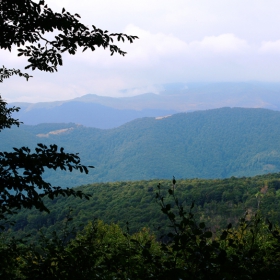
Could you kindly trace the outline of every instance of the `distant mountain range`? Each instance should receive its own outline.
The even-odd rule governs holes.
[[[62,172],[49,173],[45,176],[55,183],[64,186],[72,186],[96,182],[157,179],[163,178],[170,179],[173,175],[177,178],[222,178],[234,176],[252,176],[256,174],[279,172],[280,168],[280,112],[264,109],[223,108],[217,109],[176,114],[169,116],[158,118],[153,117],[137,119],[116,128],[104,130],[86,127],[72,123],[64,124],[42,124],[34,126],[23,125],[19,128],[6,129],[0,133],[0,150],[9,150],[13,147],[27,146],[34,147],[36,143],[55,144],[64,147],[67,152],[79,152],[83,163],[87,165],[94,165],[95,169],[91,170],[90,175],[82,175],[75,173],[66,175]]]
[[[90,94],[70,100],[63,101],[36,103],[13,103],[9,105],[22,107],[20,112],[14,115],[26,124],[34,125],[42,123],[60,123],[71,122],[85,126],[106,129],[117,127],[135,119],[145,117],[157,117],[164,116],[180,112],[186,112],[226,107],[266,108],[276,110],[280,110],[280,83],[193,83],[189,84],[181,83],[174,84],[160,85],[160,89],[158,94],[152,93],[147,93],[131,97],[119,97],[119,98],[99,96],[94,94]]]

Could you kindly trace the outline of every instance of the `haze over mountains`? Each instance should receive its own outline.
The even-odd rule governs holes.
[[[182,112],[228,107],[265,108],[276,110],[280,110],[280,83],[261,83],[253,82],[251,83],[183,83],[160,85],[158,93],[147,93],[130,97],[107,97],[90,94],[70,100],[63,101],[36,103],[12,103],[11,105],[21,107],[21,111],[14,116],[18,118],[26,124],[34,125],[42,123],[66,123],[71,122],[85,126],[106,129],[117,127],[135,119],[145,117],[156,117],[170,115],[175,113]],[[127,92],[123,90],[123,95]]]
[[[88,183],[113,181],[170,178],[174,175],[178,178],[223,178],[233,176],[248,176],[280,171],[280,105],[280,84],[266,83],[205,83],[189,84],[179,83],[177,84],[162,85],[159,93],[148,93],[130,97],[107,97],[90,94],[72,100],[43,103],[15,103],[10,105],[21,106],[20,112],[15,116],[28,125],[3,131],[0,136],[0,150],[10,150],[14,147],[28,146],[35,147],[36,143],[56,144],[63,147],[69,152],[79,152],[83,163],[96,166],[87,177],[76,173],[65,176],[58,172],[53,173],[47,172],[46,176],[54,183],[64,186],[75,186]]]

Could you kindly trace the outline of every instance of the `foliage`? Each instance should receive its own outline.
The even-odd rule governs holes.
[[[162,212],[169,219],[169,228],[168,232],[161,241],[156,241],[154,236],[146,228],[135,234],[130,234],[128,230],[123,232],[117,224],[107,225],[100,221],[90,222],[83,230],[79,231],[70,228],[68,223],[72,218],[66,217],[65,226],[61,237],[54,231],[51,239],[42,235],[39,243],[28,245],[19,240],[2,238],[0,244],[0,256],[6,255],[4,262],[7,266],[2,266],[0,272],[4,279],[173,279],[279,279],[280,275],[279,249],[280,231],[270,223],[266,223],[259,212],[252,218],[241,218],[236,228],[229,224],[225,229],[218,232],[211,231],[204,222],[197,222],[193,213],[194,204],[192,204],[189,211],[185,211],[176,195],[176,182],[173,178],[173,183],[164,196],[161,184],[158,185],[157,200]],[[169,196],[174,203],[174,207],[169,203],[164,202]]]
[[[20,108],[18,107],[13,107],[9,108],[8,109],[7,104],[0,96],[0,131],[4,129],[5,128],[11,128],[12,125],[20,126],[20,122],[16,119],[13,118],[12,115],[14,112],[18,112]]]
[[[259,212],[254,216],[242,218],[235,228],[230,224],[219,232],[214,232],[202,222],[196,222],[193,212],[194,202],[187,213],[177,197],[176,179],[173,179],[171,188],[163,192],[161,185],[158,185],[157,200],[161,210],[169,222],[169,231],[159,243],[147,228],[130,235],[128,223],[126,232],[122,231],[118,225],[107,225],[100,221],[88,224],[83,230],[69,229],[68,222],[72,219],[66,216],[66,224],[61,235],[54,231],[51,239],[42,234],[40,241],[33,244],[8,236],[12,231],[0,232],[0,275],[2,279],[182,279],[280,279],[279,253],[280,231],[269,222],[265,223]],[[25,49],[19,49],[19,54],[29,57],[29,68],[52,72],[57,70],[57,65],[62,65],[61,53],[67,51],[74,55],[78,46],[94,50],[95,46],[109,48],[112,54],[116,52],[124,54],[117,46],[111,44],[113,36],[117,36],[118,40],[126,38],[131,42],[137,37],[120,34],[111,34],[93,27],[92,32],[78,21],[79,15],[71,15],[63,9],[61,14],[53,13],[42,0],[38,4],[28,0],[0,1],[1,28],[3,35],[0,40],[0,47],[11,50],[12,45],[23,45]],[[29,148],[23,147],[10,152],[0,152],[1,198],[1,219],[5,218],[4,214],[22,208],[30,208],[34,206],[40,210],[47,210],[43,197],[54,199],[60,194],[64,196],[74,195],[82,197],[83,193],[79,190],[65,189],[53,187],[42,178],[45,168],[67,170],[76,169],[81,172],[88,172],[87,167],[80,164],[80,160],[77,154],[68,154],[54,145],[38,144],[34,154]],[[278,196],[279,180],[277,175],[258,190],[256,197],[258,208],[274,200],[274,191]],[[1,129],[20,124],[10,116],[17,108],[8,109],[5,102],[1,102]],[[238,203],[242,194],[237,187],[234,191],[221,194],[215,190],[201,197],[200,204],[206,204],[207,197],[211,196],[218,200],[225,196]],[[3,68],[1,79],[16,74],[28,78],[29,76],[17,70]],[[56,28],[60,32],[52,42],[42,36],[46,32],[53,32]],[[39,41],[44,41],[45,45],[41,47]],[[194,189],[193,185],[188,185],[189,189]],[[235,178],[230,178],[236,185]],[[201,180],[196,186],[201,186]],[[245,195],[249,196],[250,190]]]
[[[130,222],[130,232],[134,233],[145,227],[150,228],[159,238],[164,232],[167,221],[165,217],[157,214],[158,210],[154,201],[155,194],[159,180],[139,181],[88,184],[74,189],[91,195],[91,200],[79,200],[69,197],[58,197],[52,200],[44,199],[44,203],[51,213],[38,215],[35,209],[18,211],[20,212],[12,218],[16,225],[12,228],[15,236],[20,237],[32,233],[32,240],[36,239],[36,233],[40,228],[44,229],[45,234],[50,237],[53,230],[59,231],[59,224],[64,218],[69,208],[73,210],[73,224],[78,228],[80,223],[86,223],[97,217],[107,223],[119,223],[121,227],[125,227],[126,222]],[[205,222],[215,231],[225,227],[230,223],[235,227],[240,219],[247,211],[247,218],[252,218],[259,209],[262,213],[263,217],[268,219],[274,224],[280,224],[280,203],[279,199],[280,177],[279,173],[252,177],[219,179],[191,179],[177,180],[176,193],[183,206],[187,207],[195,200],[193,211],[199,222]],[[166,196],[165,202],[174,205],[172,198],[168,196],[167,190],[170,186],[170,180],[160,180],[163,195]],[[256,193],[263,193],[261,198],[256,197]],[[158,231],[158,227],[162,228]]]
[[[56,145],[51,145],[50,148],[39,143],[35,153],[31,153],[30,149],[23,147],[19,149],[14,148],[14,152],[0,152],[0,185],[5,187],[1,187],[0,211],[2,215],[7,212],[11,214],[12,213],[11,209],[31,208],[35,207],[41,211],[49,211],[44,204],[42,198],[46,196],[52,199],[59,194],[65,196],[70,196],[70,195],[89,198],[89,196],[84,194],[80,191],[76,191],[72,189],[63,189],[60,187],[51,186],[51,184],[43,180],[42,175],[45,169],[45,168],[66,170],[67,168],[70,172],[74,169],[77,169],[81,172],[88,173],[88,168],[85,166],[80,164],[80,159],[77,154],[69,154],[65,153],[62,147],[59,152]]]
[[[168,234],[170,238],[169,246],[171,247],[171,252],[172,258],[169,263],[170,267],[168,271],[173,277],[172,279],[273,279],[279,278],[279,263],[275,261],[275,256],[279,257],[277,241],[268,231],[272,229],[272,225],[267,225],[261,221],[261,217],[257,215],[248,221],[243,217],[235,230],[230,223],[225,230],[214,238],[211,230],[207,229],[205,223],[197,223],[192,212],[193,203],[188,214],[180,204],[175,194],[175,186],[176,180],[173,178],[173,188],[168,190],[169,194],[173,197],[177,211],[176,215],[170,204],[166,204],[163,197],[160,193],[160,184],[157,197],[163,213],[168,216],[173,231]],[[275,232],[278,236],[279,231],[275,228]]]
[[[59,194],[70,196],[70,195],[89,198],[89,196],[69,188],[63,190],[60,186],[54,187],[49,183],[44,180],[42,176],[46,168],[56,170],[56,169],[67,170],[78,170],[82,172],[88,173],[88,169],[94,166],[85,166],[81,164],[78,154],[69,153],[65,153],[63,147],[58,151],[57,145],[52,145],[48,146],[39,143],[35,149],[35,153],[31,153],[30,149],[26,147],[18,148],[13,148],[14,152],[0,152],[0,220],[7,218],[5,214],[14,214],[18,209],[25,208],[31,208],[34,206],[41,211],[49,211],[44,204],[42,198],[46,196],[52,199]],[[0,98],[0,131],[5,128],[9,128],[14,125],[19,126],[20,122],[12,117],[12,113],[20,109],[16,107],[9,108],[7,103]]]
[[[30,75],[26,73],[22,73],[19,69],[9,69],[5,68],[5,67],[4,65],[1,69],[0,67],[0,82],[3,82],[3,80],[9,78],[14,75],[19,75],[21,77],[25,77],[28,82],[28,79],[33,76],[30,76]]]
[[[44,0],[40,0],[38,4],[30,0],[2,0],[0,3],[1,31],[0,47],[11,51],[12,46],[23,47],[18,49],[18,56],[27,56],[29,64],[24,69],[30,68],[50,72],[57,71],[57,66],[62,64],[62,53],[66,51],[70,54],[74,55],[79,47],[83,48],[83,52],[87,49],[94,51],[96,47],[109,48],[111,55],[118,53],[125,56],[125,52],[121,50],[118,46],[113,44],[113,38],[116,37],[118,41],[127,39],[131,43],[138,37],[119,33],[108,34],[108,31],[104,31],[94,26],[90,29],[79,21],[79,14],[72,15],[63,8],[61,13],[55,13],[48,7]],[[8,70],[3,67],[1,74],[1,81],[12,73],[13,74],[27,75],[15,70]],[[54,34],[53,39],[49,39],[48,33]],[[6,75],[2,72],[6,71]],[[24,77],[28,78],[28,75]]]
[[[177,178],[223,178],[249,176],[278,172],[280,168],[280,141],[271,141],[271,139],[280,139],[280,112],[263,109],[223,108],[213,110],[176,114],[168,118],[158,120],[154,118],[146,118],[138,119],[116,128],[104,130],[77,125],[72,123],[64,124],[44,124],[33,126],[24,126],[4,131],[0,137],[0,147],[8,151],[14,146],[27,146],[33,149],[38,141],[46,145],[54,143],[74,153],[79,146],[79,153],[85,164],[94,165],[95,169],[89,176],[85,177],[75,173],[63,177],[57,172],[51,176],[54,184],[60,184],[64,186],[76,186],[93,182],[111,182],[118,181],[160,179],[170,179],[175,173]]]
[[[62,64],[62,53],[66,51],[74,55],[79,47],[82,47],[84,52],[88,47],[92,52],[97,47],[109,48],[112,56],[114,53],[125,54],[118,46],[113,44],[113,38],[116,37],[118,41],[127,39],[131,44],[137,37],[119,33],[112,34],[92,26],[91,30],[79,21],[80,16],[76,14],[72,15],[63,8],[62,13],[55,13],[41,0],[37,3],[30,0],[1,0],[0,5],[0,27],[1,31],[0,48],[11,51],[13,46],[18,46],[18,56],[26,56],[29,64],[24,68],[50,72],[57,71],[57,66]],[[7,219],[6,214],[14,214],[18,209],[35,207],[41,211],[48,211],[42,199],[46,196],[52,199],[58,195],[74,196],[90,198],[81,192],[69,188],[64,189],[59,186],[53,186],[42,177],[45,169],[77,171],[88,173],[88,168],[94,167],[82,165],[78,154],[65,153],[63,148],[58,149],[57,145],[51,144],[49,147],[43,144],[38,144],[33,154],[28,147],[13,148],[13,152],[0,152],[0,220]],[[5,128],[9,128],[13,125],[19,126],[20,122],[12,117],[12,113],[16,112],[20,109],[16,107],[9,108],[7,103],[0,97],[0,131]],[[24,77],[28,80],[32,76],[15,69],[9,69],[4,66],[0,71],[0,82],[14,74]],[[53,34],[54,39],[49,39],[48,33]]]
[[[60,186],[54,187],[43,179],[42,175],[46,168],[55,170],[57,169],[73,171],[73,168],[82,172],[88,173],[88,168],[93,168],[93,166],[85,166],[81,164],[78,154],[73,154],[65,153],[63,147],[58,151],[57,145],[52,145],[48,146],[39,143],[33,154],[30,149],[26,147],[19,148],[13,148],[14,152],[0,152],[0,220],[7,220],[7,214],[15,214],[17,209],[35,207],[41,211],[49,211],[44,204],[42,198],[46,196],[52,199],[60,194],[64,196],[75,196],[89,198],[89,196],[69,188],[63,190]],[[19,121],[13,118],[10,114],[20,109],[14,107],[8,108],[6,102],[0,99],[0,119],[1,117],[0,129],[9,128],[13,125],[19,125]]]

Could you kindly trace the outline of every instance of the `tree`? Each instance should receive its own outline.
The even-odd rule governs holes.
[[[62,53],[68,51],[68,53],[74,55],[79,47],[82,47],[84,52],[87,49],[94,51],[96,47],[102,47],[105,49],[109,48],[111,55],[118,53],[124,56],[126,53],[117,46],[113,44],[115,36],[118,41],[127,39],[131,44],[138,36],[130,36],[120,33],[113,33],[109,34],[107,30],[103,31],[93,25],[91,30],[79,21],[80,16],[77,14],[72,15],[63,8],[61,13],[55,13],[46,5],[44,0],[40,0],[38,4],[30,0],[2,0],[0,3],[0,21],[1,32],[0,45],[1,49],[7,49],[11,52],[12,46],[23,47],[18,49],[18,56],[27,56],[29,64],[24,69],[30,68],[33,70],[37,69],[43,71],[52,72],[57,71],[57,66],[62,64]],[[0,73],[1,80],[8,78],[13,74],[17,74],[28,79],[30,75],[26,73],[22,73],[21,70],[9,69],[3,67]],[[58,31],[52,40],[44,36],[48,33],[54,34],[54,31]]]
[[[12,117],[12,113],[15,112],[19,111],[20,108],[18,107],[7,108],[7,103],[3,100],[1,99],[1,95],[0,97],[0,131],[5,128],[9,128],[13,125],[15,125],[19,126],[20,122]]]
[[[93,51],[98,47],[110,50],[111,54],[117,53],[124,56],[126,54],[118,46],[113,44],[115,38],[119,41],[128,40],[131,44],[137,37],[119,33],[109,33],[93,26],[91,29],[80,22],[80,16],[76,14],[72,15],[63,8],[61,13],[54,13],[43,0],[36,3],[30,0],[1,0],[0,5],[0,28],[1,32],[0,43],[0,48],[11,51],[13,46],[17,46],[18,56],[25,56],[29,64],[24,68],[49,72],[57,71],[57,67],[63,65],[62,54],[66,51],[70,54],[74,55],[79,47]],[[65,153],[63,148],[59,148],[55,145],[46,146],[39,143],[33,154],[28,147],[14,148],[14,152],[0,152],[0,219],[4,219],[6,213],[12,214],[18,209],[35,207],[41,211],[48,211],[42,199],[47,196],[51,199],[58,195],[70,196],[71,195],[88,198],[90,197],[81,192],[54,186],[43,180],[42,176],[45,169],[58,169],[71,171],[75,169],[88,174],[88,168],[94,167],[81,165],[78,154]],[[20,109],[16,107],[9,108],[7,103],[0,97],[0,131],[5,128],[9,128],[13,125],[19,126],[20,122],[12,117],[12,113]],[[0,82],[14,74],[28,79],[33,76],[19,69],[7,68],[3,66],[0,70]],[[53,39],[49,39],[48,33],[53,34]]]

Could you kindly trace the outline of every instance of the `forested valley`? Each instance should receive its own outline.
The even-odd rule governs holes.
[[[177,179],[194,178],[223,178],[249,176],[278,172],[280,165],[279,155],[280,145],[279,141],[272,141],[280,138],[280,112],[266,109],[238,108],[222,108],[218,109],[175,114],[164,118],[147,117],[134,120],[114,129],[98,129],[70,123],[62,124],[42,124],[34,126],[23,125],[2,131],[0,135],[0,146],[2,150],[11,151],[13,147],[27,146],[34,151],[38,142],[46,145],[55,144],[72,153],[78,153],[83,163],[87,165],[92,165],[96,167],[86,176],[78,172],[68,173],[57,170],[53,172],[46,170],[44,177],[53,184],[65,187],[72,187],[95,182],[105,182],[158,179],[170,179],[174,175]]]
[[[77,124],[40,124],[36,126],[25,126],[13,115],[21,109],[16,106],[10,106],[0,95],[0,278],[6,280],[36,279],[40,280],[139,279],[280,279],[280,205],[279,201],[280,191],[279,155],[280,119],[279,112],[261,109],[223,108],[214,110],[138,119],[109,130],[84,127]],[[113,54],[125,56],[126,52],[119,47],[119,43],[133,43],[139,37],[122,33],[114,33],[83,24],[78,13],[72,14],[63,7],[61,12],[55,12],[42,0],[36,2],[29,0],[1,0],[0,5],[0,49],[28,60],[25,69],[54,73],[63,65],[64,53],[75,55],[79,48],[93,52],[98,48]],[[28,81],[33,76],[18,69],[3,66],[0,70],[0,82],[17,76]],[[81,180],[80,173],[88,179]]]
[[[58,197],[53,200],[45,199],[45,204],[51,212],[38,215],[37,209],[20,211],[17,215],[13,216],[14,226],[10,228],[21,238],[29,234],[31,243],[35,240],[40,230],[50,237],[53,231],[59,231],[68,214],[73,219],[71,224],[78,229],[80,224],[84,225],[99,218],[107,224],[119,224],[121,228],[125,229],[126,223],[129,222],[130,233],[135,233],[144,228],[149,228],[159,240],[161,231],[157,231],[159,227],[167,228],[166,218],[160,214],[159,207],[156,202],[156,195],[159,183],[161,187],[161,194],[165,197],[166,203],[170,203],[174,208],[174,203],[168,193],[168,189],[172,188],[172,181],[155,179],[147,181],[133,181],[106,183],[96,183],[74,188],[92,196],[90,200],[67,197]],[[275,173],[260,176],[222,179],[185,179],[177,180],[175,191],[180,204],[187,209],[194,202],[193,212],[198,222],[204,222],[214,231],[223,229],[230,223],[235,227],[242,216],[249,220],[259,211],[263,216],[274,224],[279,224],[280,218],[280,173]]]
[[[9,279],[29,279],[37,277],[64,279],[149,279],[227,279],[277,279],[279,275],[279,244],[280,240],[279,211],[280,173],[262,175],[262,176],[222,179],[157,180],[90,184],[76,188],[92,197],[88,200],[68,197],[60,197],[43,200],[50,213],[39,214],[37,209],[19,211],[11,220],[12,224],[1,235],[1,262],[6,266],[2,274]]]

